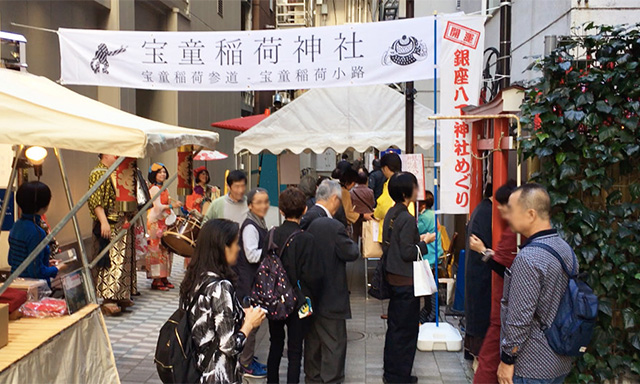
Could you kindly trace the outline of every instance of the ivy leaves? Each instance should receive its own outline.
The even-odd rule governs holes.
[[[640,24],[629,26],[596,26],[588,23],[584,28],[588,35],[575,37],[565,41],[549,56],[540,61],[535,67],[542,75],[530,85],[522,108],[522,122],[530,127],[519,145],[524,158],[537,157],[540,161],[540,169],[532,176],[533,180],[547,186],[552,202],[554,223],[568,242],[573,246],[579,259],[581,271],[586,272],[587,280],[599,296],[600,308],[596,333],[588,352],[579,360],[570,382],[602,381],[625,375],[640,375],[640,129]],[[587,52],[582,57],[574,57],[575,52]],[[639,376],[630,379],[640,381]]]

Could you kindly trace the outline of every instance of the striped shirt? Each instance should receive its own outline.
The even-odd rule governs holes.
[[[522,377],[536,379],[552,379],[568,374],[572,368],[573,358],[556,354],[549,346],[541,324],[548,326],[552,324],[563,296],[568,284],[568,278],[558,260],[548,252],[538,247],[527,246],[534,242],[545,243],[557,251],[568,266],[573,265],[573,255],[570,246],[553,230],[545,230],[537,233],[529,238],[515,259],[511,268],[506,271],[505,276],[504,294],[501,309],[501,360],[508,364],[515,364],[515,375]]]

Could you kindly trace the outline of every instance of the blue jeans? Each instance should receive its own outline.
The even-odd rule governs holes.
[[[563,384],[566,377],[566,375],[561,376],[553,379],[537,379],[525,378],[514,375],[513,380],[513,384]]]

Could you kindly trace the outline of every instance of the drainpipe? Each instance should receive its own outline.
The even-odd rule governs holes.
[[[510,80],[511,40],[511,10],[512,6],[510,1],[503,1],[500,5],[500,55],[497,68],[500,76],[500,80],[501,90],[503,90],[510,85]]]

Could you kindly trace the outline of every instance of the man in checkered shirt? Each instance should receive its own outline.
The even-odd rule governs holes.
[[[501,362],[497,373],[500,384],[551,384],[562,383],[572,367],[573,358],[556,354],[550,347],[542,328],[552,324],[562,297],[568,285],[568,278],[558,260],[546,250],[526,245],[536,242],[545,243],[557,251],[567,265],[573,265],[573,257],[571,248],[550,225],[550,198],[547,192],[542,186],[535,184],[526,184],[515,190],[511,195],[509,201],[509,221],[515,231],[528,238],[515,259],[511,269],[506,271],[501,313],[502,324],[501,337]]]

